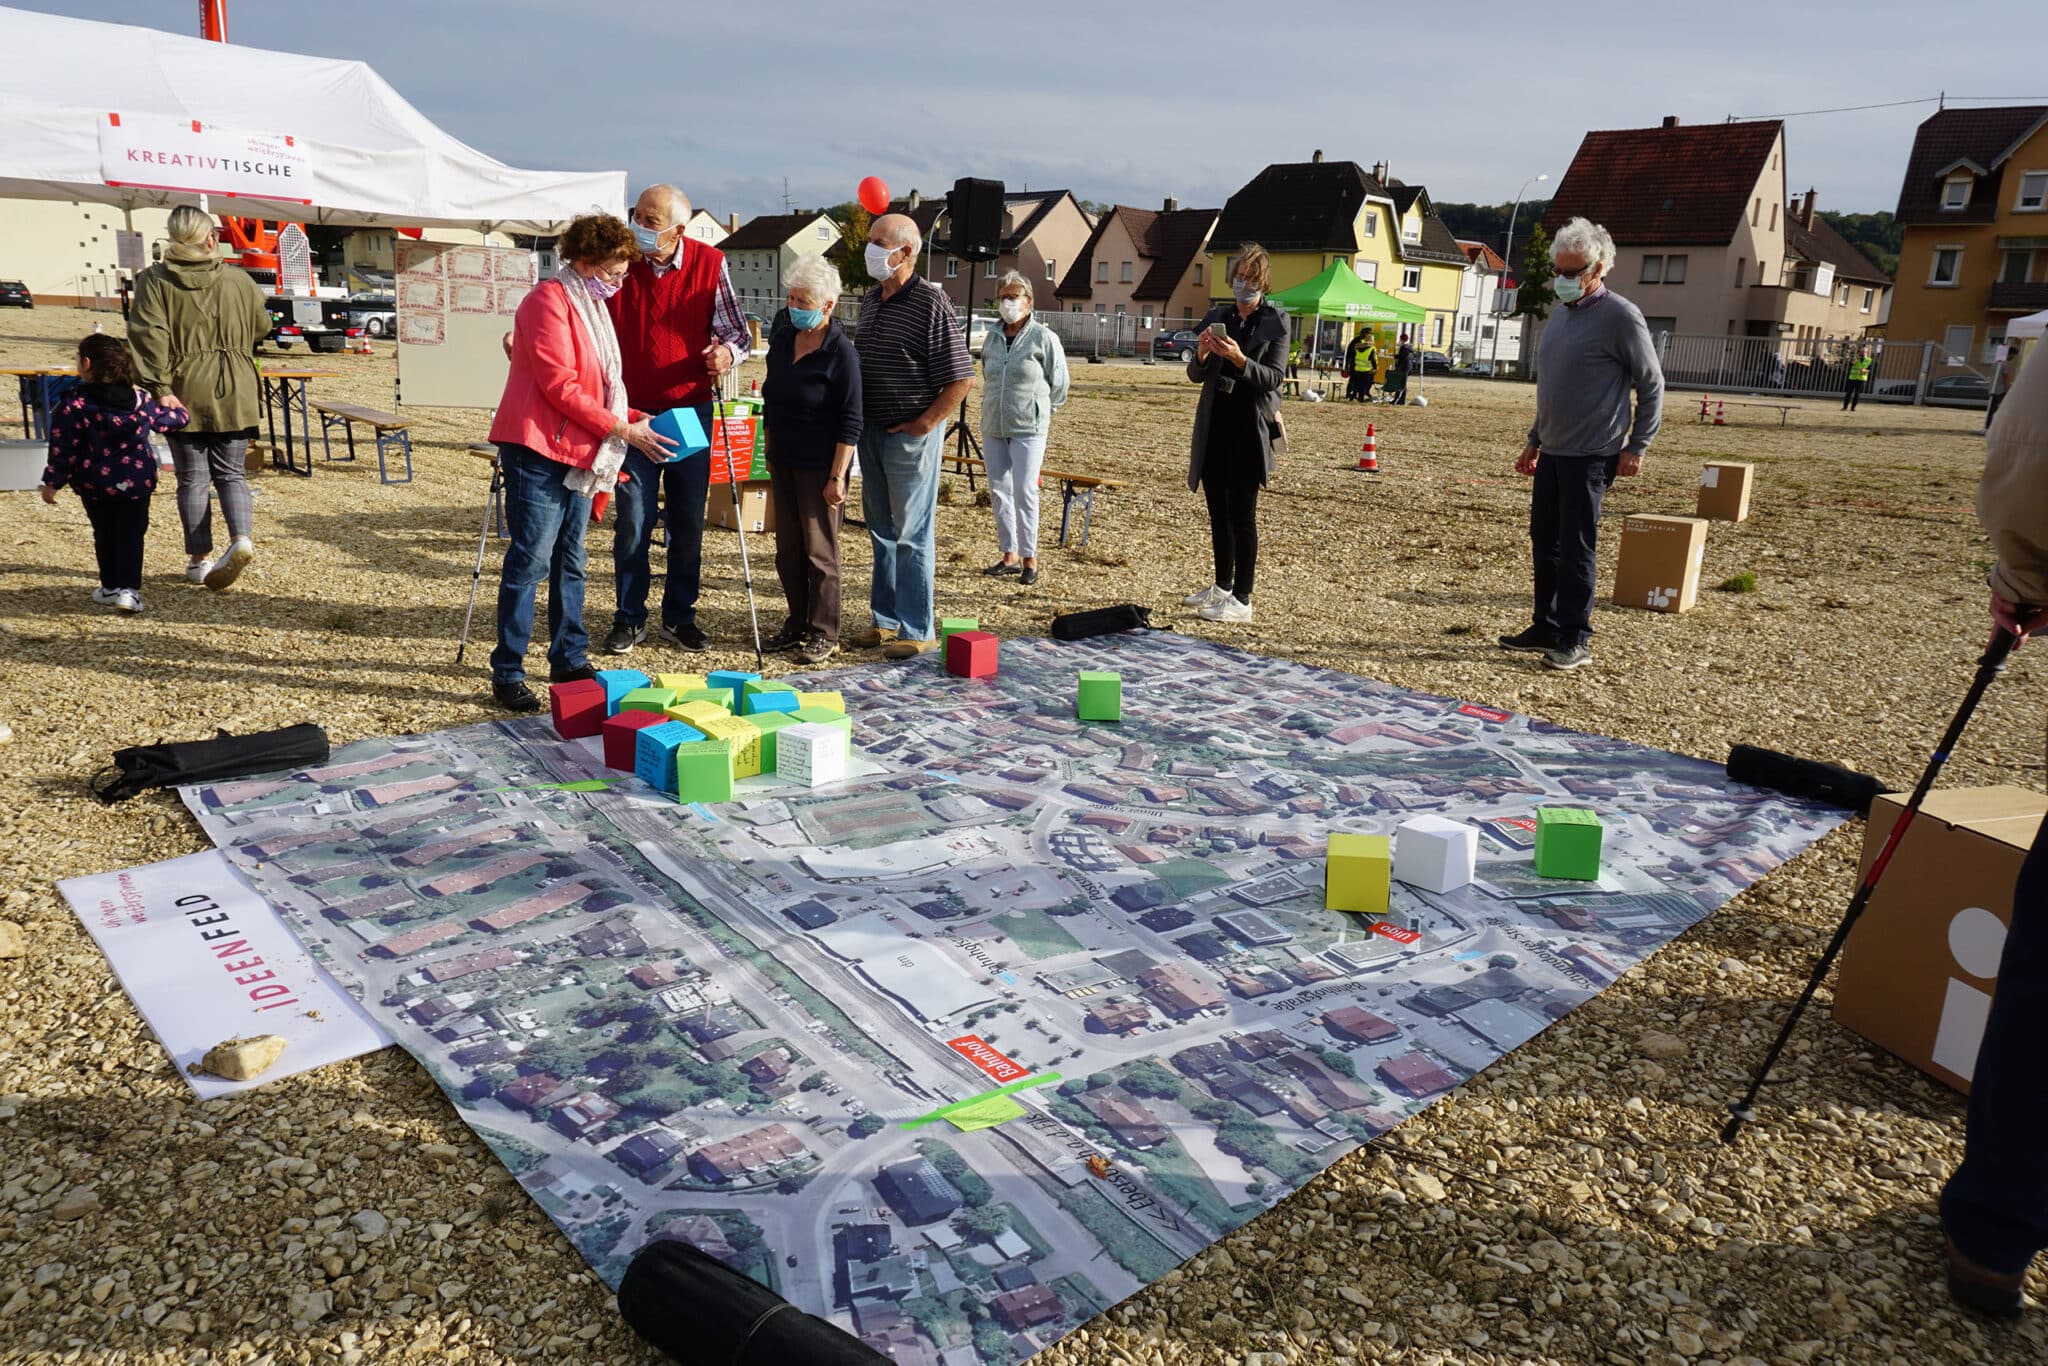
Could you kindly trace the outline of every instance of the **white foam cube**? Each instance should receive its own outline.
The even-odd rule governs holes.
[[[803,723],[782,728],[776,735],[777,775],[783,778],[813,788],[841,781],[844,777],[848,760],[846,736],[840,727]]]
[[[1424,891],[1444,893],[1470,884],[1475,872],[1478,832],[1473,826],[1426,814],[1402,823],[1396,830],[1393,879]]]

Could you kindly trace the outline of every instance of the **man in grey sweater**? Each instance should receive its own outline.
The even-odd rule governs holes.
[[[1634,476],[1660,424],[1663,378],[1641,310],[1603,286],[1616,252],[1607,230],[1582,218],[1573,218],[1558,233],[1551,247],[1557,297],[1563,307],[1551,314],[1539,341],[1536,417],[1515,467],[1518,474],[1535,477],[1530,522],[1534,568],[1533,623],[1520,633],[1499,637],[1502,648],[1541,653],[1544,667],[1570,671],[1589,661],[1598,523],[1605,491],[1617,475]]]

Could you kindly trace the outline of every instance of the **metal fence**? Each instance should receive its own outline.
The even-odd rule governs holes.
[[[1662,333],[1654,334],[1667,390],[1748,393],[1794,397],[1842,396],[1858,349],[1867,347],[1873,367],[1863,397],[1871,401],[1983,406],[1989,393],[1990,369],[1943,355],[1940,343],[1887,341],[1880,339],[1745,337]]]

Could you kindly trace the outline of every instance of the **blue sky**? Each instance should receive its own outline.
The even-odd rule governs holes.
[[[1671,113],[1690,123],[1937,95],[2048,101],[2040,0],[1986,0],[1952,7],[1888,0],[1571,7],[1470,3],[1448,6],[1074,3],[925,5],[518,0],[358,0],[351,4],[229,0],[229,38],[240,44],[363,60],[448,131],[511,165],[626,171],[631,185],[674,179],[704,208],[748,216],[782,209],[784,187],[799,206],[848,200],[864,174],[935,194],[966,173],[1111,203],[1217,205],[1268,161],[1305,160],[1316,147],[1427,185],[1438,200],[1507,202],[1527,176],[1548,171],[1555,186],[1586,129],[1649,126]],[[1930,104],[1788,119],[1789,191],[1817,186],[1824,209],[1892,208],[1915,125],[1935,108]],[[197,33],[193,0],[28,0],[25,7]],[[294,92],[276,91],[281,128]]]

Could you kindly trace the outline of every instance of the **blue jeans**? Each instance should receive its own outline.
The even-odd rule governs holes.
[[[1943,1191],[1939,1205],[1945,1227],[1963,1254],[1995,1274],[2023,1274],[2036,1254],[2048,1249],[2048,1165],[2043,1162],[2043,1134],[2048,1131],[2048,1067],[2041,1049],[2048,1038],[2048,823],[2044,823],[2019,874],[1991,1009],[1976,1062],[1968,1105],[1965,1158]]]
[[[934,536],[939,467],[946,431],[943,423],[925,435],[893,434],[878,426],[864,427],[859,444],[864,516],[872,545],[871,607],[876,626],[910,640],[926,640],[934,636]]]
[[[590,500],[573,493],[562,483],[568,467],[519,444],[500,443],[499,460],[503,475],[503,508],[509,543],[503,562],[498,601],[498,642],[490,661],[494,683],[518,683],[525,678],[524,657],[533,632],[536,590],[544,575],[548,583],[549,664],[552,670],[567,670],[586,663],[588,639],[582,620],[585,591],[585,529],[590,517]]]
[[[1535,473],[1530,522],[1534,568],[1532,626],[1551,633],[1561,649],[1589,643],[1592,632],[1591,616],[1596,590],[1596,557],[1598,526],[1605,493],[1616,477],[1618,457],[1560,457],[1542,453]]]
[[[647,601],[651,584],[650,550],[658,498],[665,498],[666,568],[660,621],[673,627],[694,624],[700,590],[702,549],[710,464],[708,453],[658,465],[636,450],[629,451],[623,469],[629,478],[616,489],[612,501],[614,521],[613,557],[616,585],[616,622],[637,627],[648,619]],[[712,430],[712,406],[705,403],[694,408],[705,432]]]

